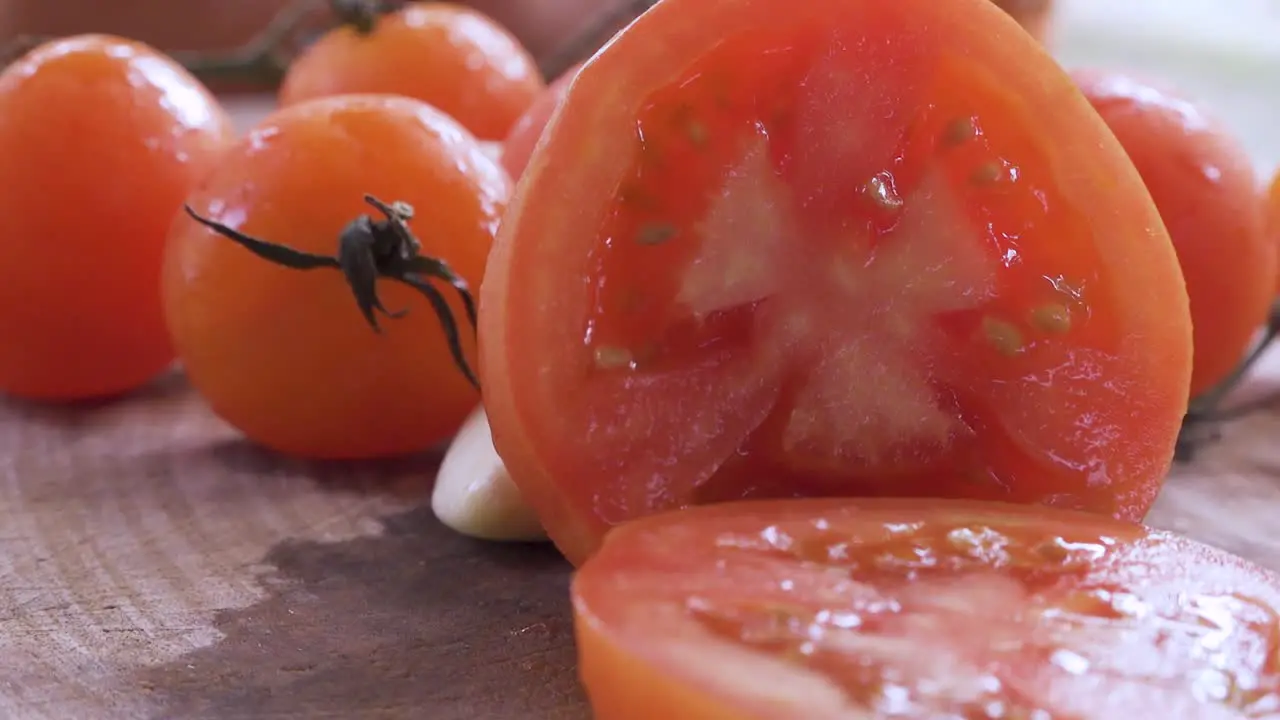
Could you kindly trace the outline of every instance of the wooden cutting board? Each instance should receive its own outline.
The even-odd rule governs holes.
[[[0,401],[0,719],[137,718],[430,718],[434,720],[556,720],[589,717],[577,683],[567,592],[569,568],[548,545],[489,545],[460,538],[438,525],[426,505],[437,456],[377,464],[301,463],[255,449],[212,415],[177,376],[129,400],[71,410]],[[1223,547],[1280,571],[1280,538],[1273,515],[1280,513],[1280,411],[1279,407],[1226,427],[1226,437],[1190,466],[1176,468],[1150,522]],[[1241,393],[1245,398],[1280,391],[1280,351]],[[250,103],[239,108],[246,123],[265,109]]]
[[[513,720],[586,718],[588,714],[577,685],[567,593],[568,567],[547,545],[492,545],[463,539],[438,525],[425,505],[436,459],[430,456],[382,464],[323,464],[289,461],[254,448],[219,422],[176,376],[127,401],[73,410],[0,403],[0,718],[85,718],[405,718]],[[1275,530],[1280,501],[1280,410],[1239,421],[1191,466],[1177,469],[1150,521],[1219,545],[1280,571],[1280,536]],[[1245,391],[1252,396],[1280,389],[1279,354]]]

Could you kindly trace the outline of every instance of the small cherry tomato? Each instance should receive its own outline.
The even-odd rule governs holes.
[[[210,228],[184,217],[173,226],[164,268],[164,307],[174,341],[191,382],[218,415],[260,444],[285,453],[315,458],[362,458],[420,451],[450,437],[480,398],[454,366],[437,317],[416,290],[384,281],[381,300],[391,313],[407,309],[406,317],[373,333],[335,270],[302,272],[268,263]],[[408,203],[415,212],[409,226],[422,244],[422,254],[443,260],[474,288],[481,282],[486,258],[511,187],[507,175],[460,124],[423,102],[399,96],[355,95],[324,98],[281,109],[255,127],[194,192],[188,204],[197,215],[238,232],[314,254],[336,255],[343,232],[360,215],[379,217],[363,196]],[[462,329],[464,352],[473,357],[474,341],[469,328]],[[453,315],[463,316],[457,295],[443,293]]]
[[[1142,526],[1060,510],[958,501],[892,500],[738,502],[652,517],[619,527],[572,580],[580,675],[597,720],[676,718],[683,720],[836,720],[840,718],[1071,718],[1075,720],[1271,718],[1280,700],[1280,577],[1216,548]]]
[[[1277,273],[1277,244],[1267,237],[1257,198],[1257,178],[1249,155],[1224,126],[1197,105],[1167,89],[1121,74],[1083,70],[1073,73],[1079,85],[1118,138],[1141,175],[1158,208],[1178,254],[1190,301],[1194,333],[1194,356],[1190,395],[1196,397],[1223,379],[1242,358],[1267,315],[1275,293]]]
[[[515,124],[503,143],[502,164],[512,179],[517,179],[522,175],[545,128],[568,91],[573,79],[582,65],[578,65],[573,67],[552,83],[546,91],[541,94]]]
[[[160,267],[166,233],[190,188],[234,139],[232,122],[208,91],[179,65],[148,46],[111,36],[83,35],[45,43],[6,68],[0,76],[0,338],[0,391],[35,399],[72,400],[116,395],[141,386],[165,370],[174,358],[159,303]]]
[[[1053,17],[1054,5],[1053,0],[993,0],[995,4],[1008,13],[1024,27],[1033,37],[1042,42],[1047,38]]]
[[[1280,171],[1277,171],[1270,187],[1266,202],[1267,206],[1267,226],[1274,245],[1280,249]],[[1280,268],[1278,268],[1277,279],[1277,292],[1280,293]]]
[[[1131,519],[1143,518],[1163,482],[1186,407],[1191,355],[1189,311],[1176,255],[1149,195],[1125,152],[1055,60],[989,0],[754,0],[747,2],[663,0],[584,64],[542,138],[500,229],[481,292],[481,376],[496,449],[554,540],[573,562],[587,557],[609,527],[653,512],[749,497],[811,495],[971,497],[1065,506]]]
[[[450,115],[481,140],[501,141],[528,106],[545,90],[545,83],[532,57],[513,35],[487,16],[465,6],[435,2],[411,2],[391,13],[377,18],[370,33],[348,25],[332,30],[309,46],[292,63],[278,93],[282,106],[328,95],[359,93],[399,94],[425,101]]]

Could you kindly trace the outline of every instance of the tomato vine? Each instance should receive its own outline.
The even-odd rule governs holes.
[[[188,205],[184,205],[185,212],[197,222],[273,264],[296,270],[329,269],[339,270],[344,276],[366,321],[375,332],[382,332],[377,317],[378,312],[392,319],[406,316],[407,310],[390,310],[384,306],[377,292],[376,283],[381,277],[413,287],[427,299],[440,322],[453,360],[468,381],[479,390],[479,379],[464,355],[458,322],[441,292],[429,281],[433,279],[445,281],[458,293],[473,332],[477,323],[476,303],[468,284],[442,260],[420,254],[421,245],[408,226],[414,214],[413,207],[401,202],[386,203],[371,195],[365,195],[364,200],[384,216],[381,220],[362,214],[350,222],[340,234],[337,254],[333,256],[311,253],[252,237],[199,214]]]

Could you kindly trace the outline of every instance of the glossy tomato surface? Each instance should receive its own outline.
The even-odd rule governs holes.
[[[1142,518],[1160,487],[1186,405],[1191,328],[1178,260],[1141,179],[1097,114],[1045,50],[988,0],[874,2],[870,0],[664,0],[583,66],[535,154],[502,225],[481,292],[481,377],[496,447],[558,546],[575,562],[590,554],[608,527],[653,511],[745,497],[807,495],[959,496],[1069,506],[1124,518]]]
[[[503,143],[502,164],[512,178],[517,179],[522,175],[544,130],[567,93],[570,85],[580,66],[574,66],[553,82],[531,105],[514,125]]]
[[[425,101],[446,112],[482,140],[501,141],[528,106],[545,90],[545,83],[532,57],[512,34],[485,14],[459,4],[436,2],[411,2],[378,20],[372,32],[366,35],[351,27],[341,27],[330,32],[305,49],[291,65],[278,93],[282,106],[329,95],[360,93],[400,94]]]
[[[436,316],[423,296],[399,283],[382,282],[378,290],[389,311],[408,310],[405,318],[383,321],[380,335],[366,323],[341,276],[334,270],[297,271],[268,262],[183,215],[172,229],[164,266],[164,306],[169,326],[190,381],[218,415],[260,444],[285,453],[316,458],[364,458],[421,451],[450,437],[477,403],[478,395],[454,366]],[[246,135],[191,197],[190,205],[200,215],[251,236],[317,254],[335,255],[343,228],[362,214],[381,218],[363,199],[366,192],[386,202],[405,201],[416,210],[410,226],[422,244],[422,254],[444,260],[473,287],[480,285],[488,252],[511,188],[507,176],[476,139],[452,119],[424,103],[404,97],[365,95],[330,97],[291,106],[268,117]],[[438,285],[463,328],[463,347],[474,364],[474,344],[457,297],[447,286]]]
[[[1269,192],[1266,197],[1266,214],[1267,228],[1273,243],[1280,253],[1280,171],[1278,171],[1271,183]],[[1278,267],[1277,278],[1277,292],[1280,293],[1280,267]]]
[[[1181,262],[1194,326],[1194,356],[1190,395],[1197,396],[1223,379],[1241,360],[1266,317],[1275,291],[1277,271],[1277,246],[1264,230],[1264,218],[1257,201],[1257,178],[1249,154],[1222,123],[1194,103],[1169,89],[1125,75],[1082,69],[1073,73],[1084,92],[1116,135],[1141,174],[1163,218]]]
[[[32,399],[69,400],[117,395],[142,385],[166,369],[175,357],[164,326],[159,299],[160,267],[166,232],[188,191],[235,138],[231,120],[204,87],[175,62],[147,46],[111,36],[85,35],[49,42],[9,65],[0,76],[0,338],[0,391]]]
[[[893,500],[800,500],[732,503],[651,517],[616,529],[577,574],[572,587],[581,677],[598,720],[665,718],[735,720],[870,718],[935,719],[939,718],[1116,720],[1231,719],[1273,717],[1280,705],[1280,578],[1239,558],[1185,538],[1110,519],[1045,508],[957,501]]]

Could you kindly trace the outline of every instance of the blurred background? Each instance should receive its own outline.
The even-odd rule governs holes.
[[[1093,66],[1124,70],[1171,83],[1218,112],[1248,147],[1261,169],[1271,170],[1280,162],[1280,0],[1057,0],[1047,27],[1037,17],[1046,0],[996,0],[1044,33],[1050,47],[1068,67]],[[57,35],[93,31],[127,35],[169,51],[221,51],[246,43],[282,10],[304,0],[0,0],[0,39],[24,35]],[[548,67],[567,64],[557,53],[573,56],[581,47],[602,41],[611,32],[610,16],[625,19],[629,9],[644,4],[635,0],[468,0],[471,5],[499,19],[511,28]],[[318,32],[329,19],[323,0],[314,0],[311,23]],[[247,98],[237,102],[246,117],[252,116],[263,101]],[[263,90],[238,81],[216,88],[223,91]]]

